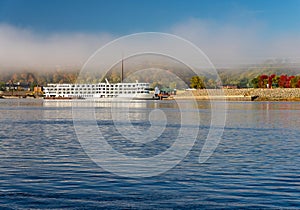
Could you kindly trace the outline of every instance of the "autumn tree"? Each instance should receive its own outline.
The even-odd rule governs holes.
[[[273,78],[277,77],[275,76],[277,75],[273,74],[269,76],[268,79],[268,88],[272,88],[273,80]]]
[[[293,76],[295,77],[291,78],[290,84],[291,88],[300,88],[300,76]]]
[[[258,87],[261,88],[265,88],[268,83],[268,78],[270,78],[266,75],[261,75],[259,78]]]
[[[205,79],[204,77],[194,76],[190,79],[190,86],[191,88],[200,89],[204,89],[205,87],[204,81]]]
[[[281,75],[278,82],[278,86],[281,88],[285,88],[287,83],[288,78],[287,75]]]
[[[278,76],[276,75],[272,80],[272,86],[277,87],[279,87],[279,84],[280,76]]]

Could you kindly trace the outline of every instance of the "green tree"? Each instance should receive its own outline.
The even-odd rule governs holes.
[[[35,87],[38,85],[37,82],[33,82],[31,83],[30,84],[30,90],[33,91],[34,90],[34,86]]]
[[[5,89],[5,82],[0,82],[0,91],[4,91]]]
[[[240,88],[247,88],[248,87],[249,79],[247,78],[243,78],[239,81],[238,86]]]
[[[298,83],[300,79],[300,76],[296,76],[292,78],[291,81],[291,88],[297,88],[298,87]]]
[[[275,76],[272,80],[272,87],[279,87],[279,83],[278,85],[280,78],[280,76]]]
[[[205,87],[204,81],[205,79],[204,77],[194,76],[190,79],[190,87],[193,88],[200,89],[204,89]]]
[[[258,86],[259,81],[259,77],[260,76],[256,77],[251,80],[251,85],[252,83],[253,88],[258,88],[259,84]]]

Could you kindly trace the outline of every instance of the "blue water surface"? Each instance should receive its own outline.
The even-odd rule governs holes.
[[[199,101],[196,109],[200,112],[201,120],[198,138],[189,154],[174,168],[156,176],[144,178],[135,178],[119,176],[103,169],[91,160],[82,148],[77,138],[73,124],[72,107],[69,103],[55,102],[47,104],[40,100],[0,100],[0,207],[10,209],[38,209],[42,208],[53,209],[71,208],[86,209],[94,208],[105,209],[154,209],[161,208],[165,209],[234,208],[300,208],[300,118],[300,102],[228,102],[226,126],[220,143],[212,156],[203,164],[198,164],[198,157],[210,127],[210,105],[208,101]],[[94,108],[98,127],[105,131],[111,145],[117,150],[130,156],[154,156],[171,146],[180,126],[180,111],[174,101],[151,101],[149,102],[134,102],[130,109],[132,124],[138,129],[148,129],[151,125],[147,119],[151,110],[160,109],[168,115],[168,125],[160,140],[148,145],[146,149],[140,146],[134,146],[124,140],[115,128],[115,124],[111,118],[111,107],[100,104]]]

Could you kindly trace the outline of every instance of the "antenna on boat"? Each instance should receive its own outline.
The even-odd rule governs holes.
[[[124,67],[123,54],[122,55],[121,68],[121,84],[123,82],[124,76]]]

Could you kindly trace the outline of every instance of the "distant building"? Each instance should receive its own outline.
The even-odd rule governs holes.
[[[236,85],[224,85],[220,87],[223,89],[236,89],[239,87]]]

